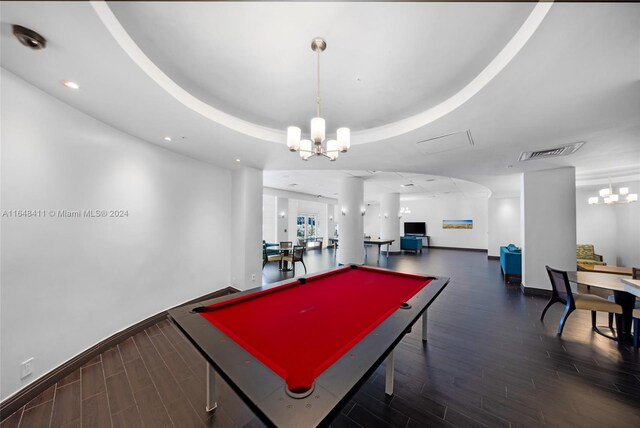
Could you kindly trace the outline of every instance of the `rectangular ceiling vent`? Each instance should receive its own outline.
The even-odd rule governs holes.
[[[462,149],[472,148],[475,144],[470,130],[465,130],[463,131],[458,131],[434,137],[419,141],[416,144],[419,151],[423,154],[427,155],[431,155]]]
[[[572,144],[556,148],[537,151],[527,152],[522,152],[519,158],[519,162],[539,159],[544,159],[561,156],[566,156],[575,153],[578,149],[584,145],[584,142],[577,142]]]

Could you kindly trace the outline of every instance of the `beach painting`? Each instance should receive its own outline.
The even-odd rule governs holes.
[[[443,229],[472,229],[473,227],[473,220],[443,220]]]

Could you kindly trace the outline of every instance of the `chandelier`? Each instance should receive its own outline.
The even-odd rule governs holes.
[[[599,196],[589,197],[588,202],[590,205],[599,204],[611,204],[630,203],[638,201],[638,194],[634,193],[629,193],[629,187],[621,187],[618,189],[618,193],[614,193],[611,181],[609,177],[609,188],[604,188],[599,191]],[[603,197],[603,202],[600,202],[599,197]]]
[[[325,121],[320,115],[320,106],[321,102],[320,93],[320,53],[326,49],[326,43],[324,39],[317,37],[312,40],[311,47],[313,51],[317,53],[317,86],[316,109],[316,117],[311,119],[310,128],[310,139],[301,139],[301,129],[294,126],[287,127],[287,146],[291,152],[299,152],[301,158],[306,161],[313,155],[322,156],[326,157],[331,161],[335,161],[338,157],[340,152],[346,152],[350,147],[350,130],[347,128],[338,128],[336,132],[336,139],[330,139],[326,141],[326,147],[322,144],[325,139]]]

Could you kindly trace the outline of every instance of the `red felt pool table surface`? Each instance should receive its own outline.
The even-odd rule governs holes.
[[[283,379],[291,391],[303,391],[309,389],[316,378],[363,338],[430,282],[427,277],[363,267],[356,269],[346,267],[308,278],[303,285],[297,281],[277,287],[209,306],[200,315],[218,328]]]

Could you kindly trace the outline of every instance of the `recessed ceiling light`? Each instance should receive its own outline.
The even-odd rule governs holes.
[[[172,141],[172,138],[170,136],[166,136],[165,135],[164,140],[168,142]]]
[[[507,165],[507,168],[513,168],[513,165]]]
[[[430,179],[426,179],[426,182],[432,182],[436,180],[432,178],[431,178]]]
[[[404,188],[407,187],[413,187],[414,185],[413,183],[409,183],[407,184],[403,184],[400,186]]]
[[[297,184],[295,183],[291,183],[290,186],[293,187],[297,186]]]
[[[235,159],[236,162],[240,162],[240,159],[238,158]]]
[[[64,86],[70,89],[78,90],[79,89],[79,85],[75,82],[67,80],[62,80],[60,83]]]

